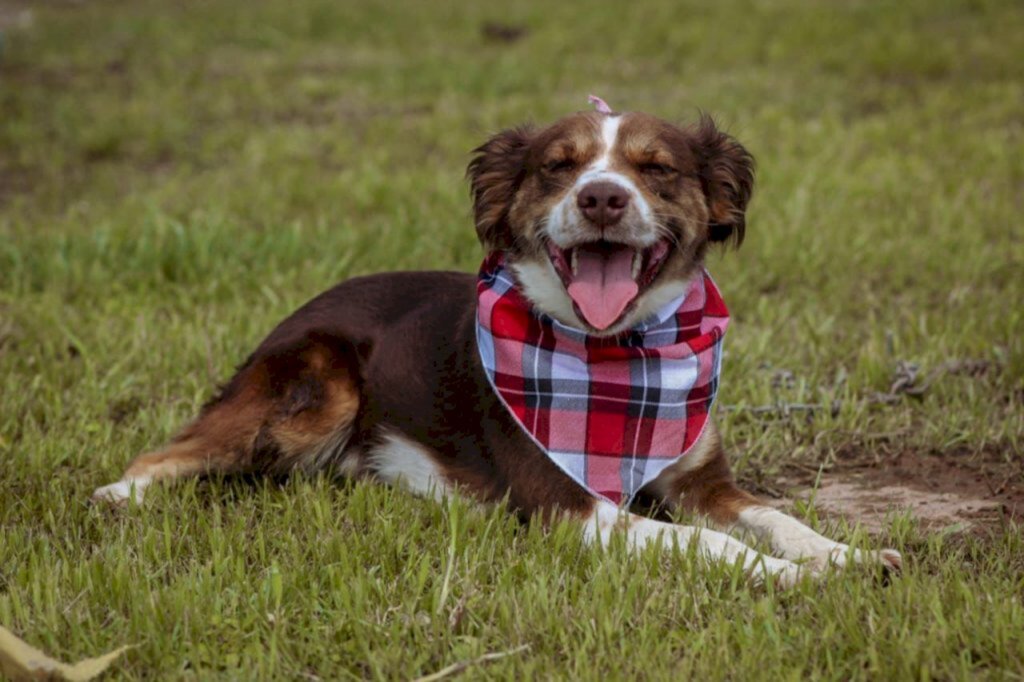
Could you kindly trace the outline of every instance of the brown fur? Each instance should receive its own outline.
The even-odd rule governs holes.
[[[644,113],[625,114],[620,129],[620,140],[612,168],[632,178],[644,190],[659,216],[667,216],[667,225],[686,248],[673,257],[690,265],[702,259],[706,243],[731,239],[741,244],[745,233],[745,212],[753,191],[754,159],[734,138],[719,130],[710,117],[704,115],[698,124],[681,129]],[[475,150],[467,174],[470,179],[478,233],[485,247],[537,253],[536,234],[540,221],[599,152],[600,116],[588,112],[568,117],[539,132],[529,128],[514,128],[499,133]]]
[[[584,516],[593,506],[593,498],[558,469],[522,431],[489,386],[477,355],[474,322],[476,298],[473,276],[453,273],[402,273],[353,279],[325,292],[278,325],[213,401],[164,449],[137,457],[126,475],[161,478],[208,473],[260,472],[274,475],[344,465],[377,445],[385,433],[397,433],[420,445],[447,482],[487,502],[506,499],[520,515],[552,519],[567,511]],[[743,212],[749,199],[753,170],[750,156],[706,119],[694,128],[678,128],[641,113],[625,116],[612,165],[639,185],[678,243],[662,277],[684,277],[700,265],[707,243],[716,240],[715,226],[727,226],[737,241],[743,237]],[[476,150],[468,168],[478,237],[486,249],[504,249],[511,258],[534,258],[543,252],[538,233],[544,213],[563,196],[577,175],[602,152],[600,114],[575,114],[545,129],[522,127],[500,132]],[[726,459],[716,441],[717,454],[696,471],[681,472],[656,490],[660,498],[728,521],[750,498],[734,488]],[[364,463],[355,463],[348,471],[362,470]]]
[[[731,240],[738,246],[744,241],[746,227],[745,218],[746,209],[752,194],[754,177],[754,161],[752,156],[733,138],[721,132],[710,117],[704,115],[697,126],[691,129],[696,141],[695,147],[699,156],[699,175],[704,192],[708,196],[710,213],[709,240],[716,242]]]
[[[737,520],[740,512],[745,508],[759,503],[755,497],[737,487],[724,449],[716,443],[715,454],[700,467],[676,473],[659,488],[659,498],[670,509],[705,515],[720,527],[732,526]]]
[[[360,400],[346,357],[335,354],[329,345],[311,337],[306,344],[250,359],[221,394],[204,408],[198,418],[179,433],[166,448],[139,456],[126,471],[128,476],[158,479],[194,474],[256,472],[274,475],[286,474],[294,469],[317,469],[316,463],[304,461],[318,451],[334,433],[351,428]]]
[[[526,173],[525,162],[530,149],[531,130],[528,126],[507,130],[493,137],[474,151],[475,156],[468,166],[467,175],[472,178],[471,190],[474,207],[476,231],[480,241],[489,251],[513,248],[512,232],[509,225],[509,209]]]
[[[697,533],[620,512],[596,499],[567,475],[528,437],[489,385],[476,345],[476,278],[465,273],[388,273],[346,281],[309,302],[275,328],[213,401],[166,448],[137,457],[121,481],[96,491],[95,498],[119,502],[137,495],[151,480],[209,473],[257,472],[272,475],[321,470],[400,481],[407,469],[420,476],[421,493],[437,479],[485,502],[505,500],[520,517],[549,521],[567,515],[589,519],[584,536],[599,540],[619,526],[637,543],[662,542],[669,535],[702,544],[704,552],[742,561],[752,571],[794,581],[803,569],[791,561],[807,559],[814,570],[834,562],[881,560],[887,569],[899,570],[902,557],[891,549],[876,553],[852,550],[771,509],[751,509],[758,501],[735,484],[714,424],[709,421],[693,449],[640,491],[658,507],[706,514],[719,527],[740,526],[769,542],[785,559],[759,557],[733,538],[709,531]],[[626,114],[614,119],[584,112],[542,129],[523,127],[501,132],[476,150],[468,168],[478,237],[487,250],[501,249],[510,263],[538,280],[520,280],[522,290],[543,311],[586,326],[577,309],[566,310],[566,248],[631,249],[637,294],[614,323],[593,332],[612,335],[682,292],[713,242],[742,242],[754,171],[752,156],[705,116],[696,125],[681,129],[645,114]],[[595,186],[614,183],[597,211]],[[603,137],[617,130],[615,145],[608,151]]]

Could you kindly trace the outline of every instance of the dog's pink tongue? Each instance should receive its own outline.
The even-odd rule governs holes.
[[[628,248],[616,248],[609,251],[602,251],[580,248],[578,252],[578,263],[577,272],[567,289],[569,294],[588,322],[596,329],[603,330],[615,322],[639,291],[637,283],[632,279],[631,274],[634,251]]]

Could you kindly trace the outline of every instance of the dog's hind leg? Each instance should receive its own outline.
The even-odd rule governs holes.
[[[92,499],[122,504],[132,497],[141,502],[145,489],[155,481],[208,474],[256,473],[285,474],[296,469],[311,472],[333,463],[345,467],[339,460],[351,432],[359,407],[358,378],[355,352],[346,341],[325,335],[307,334],[301,341],[266,350],[261,349],[242,367],[217,398],[204,407],[198,418],[186,427],[166,447],[137,456],[119,481],[96,490]]]
[[[842,566],[848,563],[879,563],[888,570],[898,571],[902,566],[899,552],[888,549],[877,552],[856,550],[821,535],[794,518],[768,506],[736,486],[714,425],[710,423],[694,449],[652,483],[646,492],[673,508],[693,511],[708,516],[715,526],[724,530],[737,528],[751,532],[755,537],[768,543],[776,553],[787,560],[808,562],[815,570],[832,565]]]

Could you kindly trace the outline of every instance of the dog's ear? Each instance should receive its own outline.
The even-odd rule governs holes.
[[[508,221],[508,217],[512,202],[525,176],[527,156],[533,128],[524,126],[502,131],[473,151],[473,157],[468,166],[466,174],[469,180],[474,207],[475,222],[478,238],[488,251],[506,249],[512,245],[513,239]]]
[[[702,115],[698,124],[692,128],[694,149],[699,162],[699,175],[709,210],[709,240],[713,242],[725,242],[731,240],[738,246],[742,243],[745,232],[745,212],[753,190],[755,164],[752,155],[732,137],[720,131],[710,116]]]

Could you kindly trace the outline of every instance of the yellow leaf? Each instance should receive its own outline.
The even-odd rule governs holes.
[[[14,682],[27,682],[49,680],[62,680],[68,682],[85,682],[94,678],[104,671],[108,665],[130,647],[126,646],[99,657],[84,660],[73,665],[68,665],[53,659],[18,638],[5,628],[0,625],[0,672]]]

